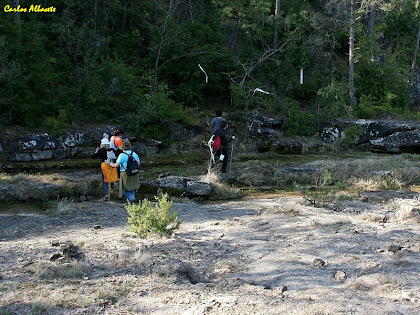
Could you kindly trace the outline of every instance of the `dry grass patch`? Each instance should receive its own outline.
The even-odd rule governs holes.
[[[270,184],[270,180],[273,176],[266,176],[265,173],[270,167],[264,163],[264,167],[262,167],[263,163],[257,163],[254,161],[249,161],[242,164],[240,171],[236,175],[235,180],[238,184],[250,187],[256,186],[260,186],[263,184]]]
[[[352,190],[359,191],[367,190],[368,191],[377,191],[381,189],[379,189],[380,183],[377,179],[371,178],[354,178],[349,181],[349,183],[351,186]]]
[[[119,267],[128,266],[138,268],[144,268],[152,264],[153,260],[151,255],[138,249],[134,248],[126,248],[118,251],[118,253],[114,254],[112,263],[115,267]]]
[[[0,173],[0,181],[3,180],[9,180],[11,179],[11,175],[4,173]]]
[[[10,289],[3,297],[2,302],[6,305],[14,306],[12,305],[28,305],[30,314],[43,314],[57,308],[74,308],[83,307],[94,304],[94,300],[89,296],[84,294],[79,285],[53,282],[55,283],[33,282],[31,286],[20,286],[18,291]],[[14,312],[10,311],[11,314],[17,314]],[[5,311],[6,312],[0,314],[10,314]]]
[[[351,289],[361,291],[369,291],[371,290],[371,286],[366,283],[363,278],[358,278],[354,279],[350,279],[347,283],[347,287],[348,287]]]
[[[235,273],[244,271],[245,269],[244,263],[229,259],[225,259],[227,260],[221,260],[216,262],[213,267],[213,272],[218,274]]]
[[[81,279],[85,275],[89,274],[92,270],[92,266],[88,262],[75,260],[67,263],[53,263],[44,261],[40,261],[36,266],[34,272],[38,277],[40,279]]]
[[[344,159],[339,161],[321,160],[305,164],[306,167],[314,167],[322,169],[327,169],[332,173],[332,182],[348,182],[354,185],[358,185],[365,190],[378,190],[380,186],[388,185],[387,180],[391,179],[393,185],[398,185],[402,187],[413,183],[420,178],[418,170],[420,162],[414,155],[404,154],[394,156],[379,156],[364,158]],[[385,174],[391,174],[391,178],[390,176]]]
[[[100,189],[100,176],[91,176],[85,173],[77,174],[72,173],[70,174],[48,174],[44,175],[38,174],[19,174],[4,180],[4,182],[10,186],[8,190],[0,194],[0,199],[3,199],[19,201],[44,201],[55,200],[66,197],[77,197],[89,195],[91,196],[96,194]]]
[[[238,198],[242,196],[241,190],[237,188],[229,185],[219,180],[218,176],[214,173],[211,172],[206,175],[201,177],[201,180],[209,181],[212,185],[212,193],[210,197],[210,199],[217,200],[230,199],[234,199]]]
[[[370,222],[384,222],[384,216],[376,213],[368,213],[366,212],[360,215],[359,214],[359,219]]]
[[[59,202],[58,200],[57,206],[55,212],[58,214],[65,214],[69,213],[74,212],[75,208],[77,209],[75,203],[74,205],[74,200],[70,200],[67,198],[62,198]]]
[[[281,213],[296,215],[299,215],[301,211],[303,206],[299,203],[294,201],[284,201],[286,202],[279,203],[278,207],[273,208],[272,211],[272,212],[276,214]]]
[[[336,221],[325,226],[328,226],[334,229],[340,229],[347,226],[351,225],[353,223],[349,220],[340,220]]]
[[[391,293],[400,292],[402,289],[403,285],[400,280],[388,275],[378,274],[375,278],[377,285],[374,291],[378,293],[378,294]]]
[[[347,286],[352,289],[362,291],[369,291],[376,294],[381,295],[392,293],[397,293],[402,290],[402,285],[401,281],[391,276],[383,274],[372,274],[370,275],[362,276],[358,278],[348,281]]]

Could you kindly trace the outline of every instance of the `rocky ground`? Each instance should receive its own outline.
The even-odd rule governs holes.
[[[62,201],[54,211],[36,212],[21,208],[2,211],[0,219],[0,314],[285,314],[417,314],[420,307],[420,258],[419,199],[397,200],[382,204],[365,203],[358,200],[349,201],[334,209],[309,207],[300,196],[262,195],[236,201],[197,203],[174,203],[173,208],[183,222],[179,231],[171,238],[157,238],[141,239],[132,234],[126,226],[127,214],[122,203],[89,201],[77,203]]]

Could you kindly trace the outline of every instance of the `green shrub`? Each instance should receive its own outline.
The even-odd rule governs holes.
[[[344,138],[341,143],[341,146],[346,149],[351,148],[353,148],[357,145],[355,144],[357,139],[362,133],[362,127],[358,125],[355,125],[344,129],[343,133],[345,134]]]
[[[394,176],[393,174],[385,174],[381,176],[380,182],[379,189],[384,190],[400,190],[402,185]]]
[[[345,116],[351,116],[351,108],[348,103],[348,86],[346,82],[337,81],[334,77],[328,85],[321,88],[317,92],[317,99],[319,107],[320,113],[325,120],[334,119]]]
[[[344,190],[347,186],[345,183],[338,182],[333,186],[331,186],[332,182],[332,176],[329,170],[325,169],[322,173],[318,174],[315,179],[315,186],[310,187],[304,186],[300,186],[294,183],[294,188],[300,191],[304,199],[310,204],[315,207],[322,207],[326,204],[335,201],[336,197],[336,193],[341,190]]]
[[[146,198],[138,204],[125,206],[129,215],[128,224],[131,231],[135,233],[140,237],[146,237],[153,234],[166,235],[170,235],[179,228],[182,221],[178,220],[176,211],[171,214],[172,201],[168,200],[168,194],[165,193],[161,198],[155,197],[157,203],[154,204]]]
[[[287,118],[283,125],[283,131],[286,136],[298,135],[305,136],[311,136],[315,134],[317,129],[318,117],[308,108],[303,108],[298,102],[291,100],[285,100],[281,107],[281,111],[287,116]]]

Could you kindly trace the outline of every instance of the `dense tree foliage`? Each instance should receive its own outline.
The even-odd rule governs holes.
[[[7,125],[41,126],[59,134],[74,122],[128,123],[142,136],[165,138],[170,131],[167,127],[173,121],[192,125],[197,113],[221,108],[234,113],[240,122],[255,108],[271,114],[288,116],[285,133],[311,135],[323,121],[340,117],[376,117],[384,112],[394,115],[414,116],[419,107],[409,97],[412,68],[417,58],[416,43],[419,27],[418,0],[354,0],[353,11],[348,0],[205,0],[201,1],[181,0],[97,0],[81,1],[71,0],[39,1],[43,7],[57,7],[54,13],[4,12],[5,5],[27,7],[34,3],[26,0],[2,2],[0,25],[0,124]],[[351,102],[349,91],[349,69],[353,72],[355,102]],[[300,69],[304,69],[304,83],[300,84]],[[260,88],[271,94],[255,93],[255,88]],[[353,31],[354,49],[348,44]],[[202,66],[208,76],[208,83],[198,64]]]

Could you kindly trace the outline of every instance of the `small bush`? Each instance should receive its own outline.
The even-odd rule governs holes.
[[[155,197],[157,202],[155,205],[146,198],[137,205],[131,205],[125,206],[129,215],[128,224],[131,231],[135,233],[140,237],[146,237],[152,234],[167,235],[171,235],[175,230],[179,229],[181,222],[177,217],[177,213],[170,214],[172,202],[168,200],[168,194],[165,193],[161,198]]]
[[[402,186],[402,183],[399,182],[393,175],[394,174],[385,174],[381,176],[381,178],[379,188],[382,190],[400,190]]]
[[[315,186],[311,187],[304,186],[300,186],[294,182],[294,188],[300,191],[304,199],[308,202],[315,207],[323,207],[325,203],[329,203],[336,199],[336,193],[341,190],[343,190],[348,186],[340,182],[337,183],[333,186],[331,186],[332,182],[332,175],[328,169],[324,169],[323,173],[318,174],[315,179]]]
[[[358,138],[362,133],[362,127],[358,125],[355,125],[344,129],[343,134],[344,132],[344,138],[341,143],[341,145],[344,149],[355,148],[356,146],[356,142]]]

